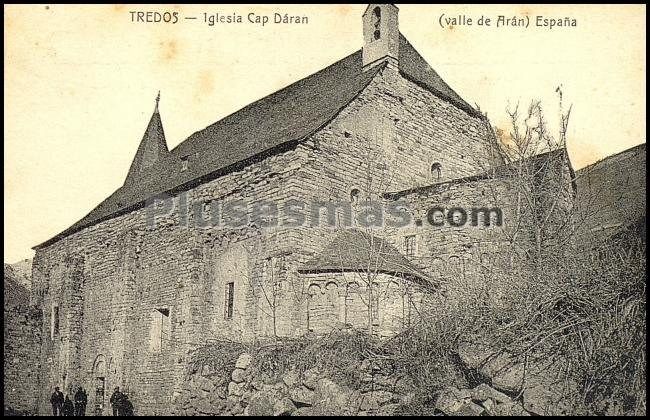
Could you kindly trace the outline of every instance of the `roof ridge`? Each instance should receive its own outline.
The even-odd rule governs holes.
[[[352,53],[315,72],[308,75],[270,93],[236,110],[199,130],[196,131],[191,134],[184,140],[170,150],[172,154],[194,136],[210,128],[239,113],[251,108],[261,102],[292,87],[297,84],[306,80],[307,79],[325,72],[343,61],[352,57],[356,54],[361,54],[362,50],[360,49]]]
[[[177,192],[190,188],[198,182],[205,182],[223,175],[223,171],[290,147],[310,136],[330,122],[364,90],[385,66],[378,66],[367,71],[362,71],[360,49],[317,72],[262,98],[197,132],[189,137],[156,163],[137,182],[125,183],[80,220],[59,234],[34,247],[39,249],[85,228],[137,209],[149,198],[172,191]],[[198,160],[190,163],[188,170],[181,170],[181,163],[178,155],[182,145],[186,147],[194,146],[195,150],[185,150]],[[267,99],[284,92],[286,97],[276,103]],[[233,121],[223,121],[228,118],[240,118]],[[286,123],[290,114],[293,118]],[[224,139],[224,143],[214,141]]]
[[[453,105],[474,117],[484,118],[484,115],[466,102],[438,73],[402,33],[400,31],[399,36],[400,47],[399,52],[400,57],[399,62],[399,69],[401,74],[409,80],[425,88],[443,100],[449,102]],[[420,62],[415,64],[414,59]],[[413,53],[414,57],[409,56]]]
[[[601,164],[611,159],[618,157],[623,154],[635,151],[635,149],[640,149],[645,147],[646,143],[644,142],[639,144],[638,144],[629,148],[618,152],[608,156],[603,157],[599,160],[577,170],[576,172],[581,172],[592,169],[597,165]]]

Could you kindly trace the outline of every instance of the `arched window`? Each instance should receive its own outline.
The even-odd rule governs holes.
[[[358,189],[355,188],[351,190],[350,195],[350,199],[353,205],[355,205],[359,203],[359,199],[360,193],[359,189]]]
[[[441,171],[442,165],[438,162],[434,162],[431,166],[430,170],[431,178],[436,181],[441,179]]]
[[[376,7],[373,11],[373,20],[374,32],[373,37],[374,35],[374,40],[376,40],[380,39],[381,35],[380,28],[381,15],[381,11],[380,7]]]

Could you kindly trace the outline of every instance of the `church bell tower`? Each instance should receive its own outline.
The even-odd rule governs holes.
[[[395,65],[398,63],[399,55],[399,35],[398,14],[399,10],[394,4],[370,4],[367,8],[363,15],[363,37],[364,41],[363,50],[363,66],[364,70],[386,61]]]

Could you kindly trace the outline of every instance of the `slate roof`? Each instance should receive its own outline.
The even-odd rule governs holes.
[[[385,63],[362,72],[362,49],[322,70],[259,100],[193,134],[171,151],[167,152],[160,147],[159,139],[164,137],[159,114],[155,113],[151,120],[125,183],[121,187],[83,218],[66,230],[33,249],[38,249],[85,228],[106,220],[135,210],[144,206],[146,201],[164,193],[172,194],[190,188],[251,164],[275,153],[290,149],[327,124],[360,93],[385,66]],[[406,39],[400,34],[399,70],[403,76],[476,117],[483,118],[481,114],[460,98],[425,61]],[[157,151],[160,159],[152,166],[143,168],[142,164],[141,149]],[[189,159],[188,170],[181,171],[183,157]]]
[[[162,123],[158,109],[157,103],[156,108],[150,120],[142,140],[130,167],[125,183],[136,182],[141,178],[143,172],[147,171],[149,167],[159,160],[165,158],[169,153],[165,137]]]
[[[320,254],[300,267],[299,271],[305,273],[332,272],[376,272],[403,276],[431,288],[430,278],[405,257],[391,244],[383,239],[357,229],[342,229]]]
[[[405,37],[400,32],[399,43],[399,68],[401,73],[404,77],[425,88],[444,100],[449,102],[471,115],[475,117],[483,118],[484,116],[461,98],[438,74],[415,49]]]
[[[593,240],[601,241],[608,237],[625,230],[633,230],[637,228],[645,229],[646,205],[646,145],[643,143],[624,151],[605,158],[576,172],[577,192],[577,198],[582,228],[586,229],[585,234]]]
[[[497,166],[490,170],[473,175],[447,180],[405,190],[384,193],[382,197],[395,200],[408,195],[434,191],[445,186],[463,184],[475,181],[498,178],[507,178],[508,176],[515,175],[518,167],[523,164],[528,165],[531,169],[531,173],[543,172],[548,164],[559,161],[560,159],[564,158],[569,170],[574,194],[577,188],[576,176],[565,148],[559,148],[552,151],[542,153],[526,158],[524,162],[520,161],[504,164]]]

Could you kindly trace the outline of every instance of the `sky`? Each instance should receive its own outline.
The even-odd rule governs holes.
[[[82,5],[4,5],[4,262],[11,263],[34,256],[31,248],[71,226],[122,185],[152,112],[156,95],[161,90],[160,112],[170,150],[192,134],[256,100],[309,75],[361,48],[363,42],[361,17],[366,5],[208,5],[194,6]],[[562,86],[564,109],[572,105],[567,148],[576,169],[646,141],[645,114],[645,5],[398,5],[401,32],[440,75],[467,103],[479,105],[496,127],[508,128],[506,109],[518,103],[525,107],[533,99],[541,99],[552,127],[560,111],[555,88]],[[307,24],[247,23],[248,13],[273,18],[274,13],[308,17]],[[132,22],[132,12],[178,12],[178,23]],[[576,27],[536,27],[537,17],[575,19]],[[499,15],[529,19],[529,27],[495,26]],[[244,22],[207,24],[204,15],[240,16]],[[443,19],[461,16],[474,19],[472,26],[448,26]],[[481,16],[491,18],[492,26],[477,26]]]

